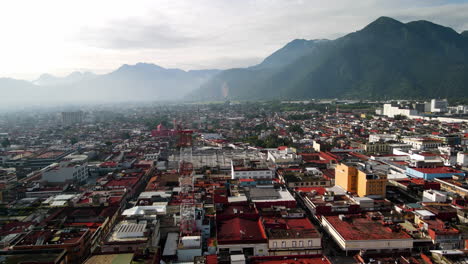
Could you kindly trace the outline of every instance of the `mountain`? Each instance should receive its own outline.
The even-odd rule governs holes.
[[[468,30],[464,31],[460,34],[464,37],[467,38],[468,38]]]
[[[48,74],[41,75],[37,80],[30,82],[5,78],[0,78],[0,91],[5,91],[0,99],[0,102],[48,102],[57,101],[61,102],[80,101],[111,101],[144,100],[149,101],[181,99],[190,92],[197,88],[203,83],[219,72],[219,70],[198,70],[186,71],[178,69],[167,69],[154,64],[146,63],[138,63],[134,65],[123,65],[116,70],[107,74],[99,75],[88,72],[74,72],[67,76],[63,77],[58,77]]]
[[[173,100],[182,98],[205,82],[218,72],[218,70],[210,70],[188,71],[177,69],[167,69],[154,64],[146,63],[138,63],[135,65],[124,65],[112,72],[78,84],[72,86],[77,89],[84,89],[90,92],[94,98],[98,97],[107,100],[121,100],[130,98],[140,100]]]
[[[93,79],[97,77],[97,75],[93,73],[89,72],[74,72],[64,77],[57,77],[50,74],[43,74],[36,80],[32,82],[35,84],[41,86],[52,86],[65,85],[79,83],[79,82]]]
[[[266,58],[263,62],[258,65],[251,67],[255,69],[266,68],[275,68],[284,66],[293,62],[299,58],[309,53],[314,49],[330,41],[325,39],[317,40],[313,40],[295,39],[283,47]]]
[[[247,68],[222,71],[191,94],[190,98],[201,100],[237,99],[252,100],[258,99],[341,98],[407,98],[466,97],[468,93],[468,44],[467,33],[460,34],[452,29],[426,21],[417,21],[405,23],[386,17],[381,17],[362,29],[335,40],[315,42],[317,41],[296,40],[274,53],[259,65]]]
[[[36,86],[28,81],[18,80],[10,78],[0,78],[0,89],[1,93],[0,102],[4,103],[5,102],[28,101],[33,101],[36,96],[30,93],[32,92],[36,95]]]

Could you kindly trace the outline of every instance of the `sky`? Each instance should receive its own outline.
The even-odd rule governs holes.
[[[134,64],[138,62],[153,63],[167,68],[198,69],[245,67],[259,63],[267,56],[294,39],[334,39],[362,28],[380,16],[389,16],[404,22],[423,19],[454,28],[458,32],[468,29],[468,1],[454,0],[449,1],[433,0],[259,0],[139,0],[132,1],[106,0],[40,0],[0,1],[0,77],[34,80],[42,73],[64,76],[74,71],[90,71],[101,74],[114,70],[123,64]]]

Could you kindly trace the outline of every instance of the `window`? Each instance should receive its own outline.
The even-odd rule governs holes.
[[[299,247],[303,247],[304,245],[303,246],[303,241],[299,241]]]
[[[312,240],[308,240],[308,246],[311,247],[312,245]]]
[[[273,242],[273,248],[277,248],[277,242]]]
[[[297,242],[295,241],[292,242],[292,247],[297,247]]]
[[[285,248],[286,246],[286,241],[282,241],[282,247]]]

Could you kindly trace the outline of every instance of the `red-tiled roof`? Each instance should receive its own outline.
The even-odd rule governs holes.
[[[257,243],[267,243],[267,238],[265,232],[262,225],[259,220],[243,219],[245,218],[236,217],[235,218],[217,221],[217,230],[218,228],[217,236],[218,244],[234,244]]]
[[[326,189],[322,187],[296,187],[295,190],[298,191],[305,192],[309,192],[316,191],[318,195],[323,195],[326,191]]]
[[[288,218],[268,217],[263,217],[263,222],[265,226],[265,227],[277,224],[282,224],[286,226],[286,229],[302,230],[305,229],[315,229],[314,225],[311,222],[308,218]]]
[[[450,173],[462,173],[462,171],[449,167],[438,167],[434,168],[413,168],[411,169],[424,173],[429,174],[433,174]]]
[[[99,167],[108,168],[112,168],[117,167],[118,163],[110,161],[106,161],[108,162],[104,162],[99,165]]]
[[[394,232],[389,228],[382,225],[381,222],[370,220],[366,218],[357,217],[353,217],[352,220],[346,221],[340,220],[338,216],[323,216],[333,227],[345,240],[373,240],[396,239],[411,239],[411,236],[406,233],[402,231]]]
[[[251,263],[254,264],[331,264],[331,263],[325,256],[321,255],[290,255],[288,256],[276,256],[256,257],[252,257],[251,259]]]

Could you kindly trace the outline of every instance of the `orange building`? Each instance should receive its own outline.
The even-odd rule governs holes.
[[[382,174],[375,173],[365,168],[365,165],[358,163],[339,163],[335,169],[335,183],[339,186],[345,190],[349,192],[354,193],[361,197],[370,196],[378,196],[385,197],[386,192],[387,176]]]

